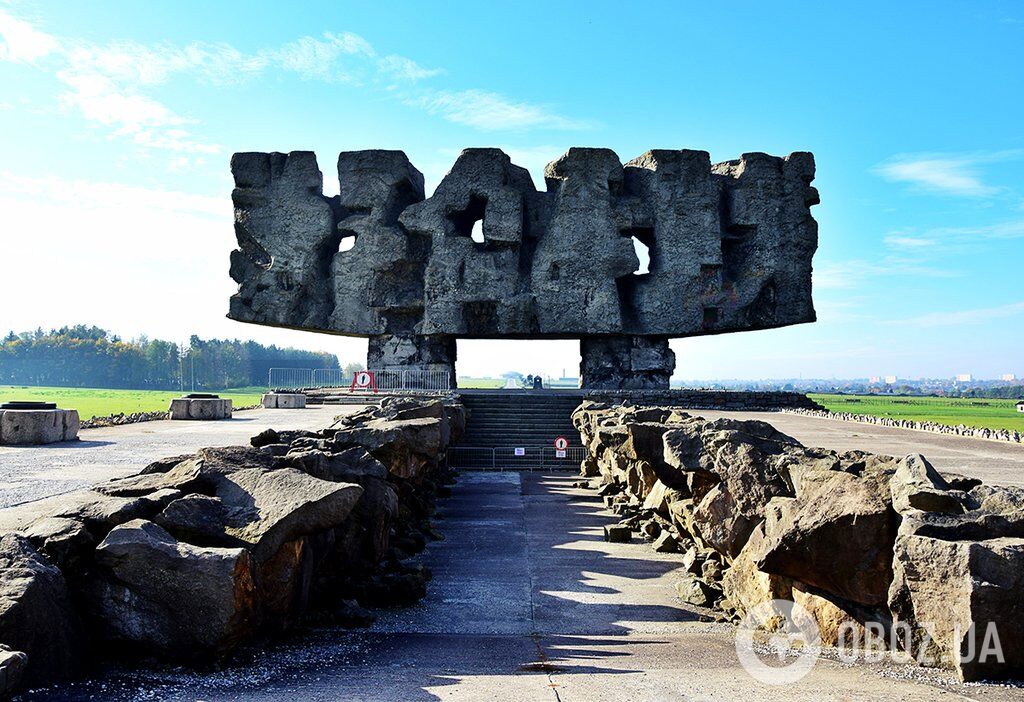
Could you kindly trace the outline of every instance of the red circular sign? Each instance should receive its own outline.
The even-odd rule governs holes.
[[[565,450],[569,447],[569,442],[567,438],[563,436],[558,436],[554,441],[554,446],[556,450]]]

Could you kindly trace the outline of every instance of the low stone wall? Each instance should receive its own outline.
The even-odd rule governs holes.
[[[868,621],[895,633],[919,662],[955,669],[961,680],[1018,677],[1024,672],[1024,622],[1016,615],[1024,594],[1024,489],[985,486],[978,480],[937,472],[922,455],[899,457],[808,448],[764,422],[724,419],[709,421],[672,408],[585,402],[572,416],[589,454],[580,468],[624,519],[606,530],[609,540],[624,540],[636,531],[653,541],[657,550],[684,553],[677,588],[680,597],[691,604],[715,608],[728,617],[740,617],[773,598],[793,600],[817,620],[825,645],[841,644],[841,633],[862,638]],[[993,626],[999,641],[1001,658],[991,654]]]
[[[402,562],[438,535],[430,521],[435,498],[445,492],[448,476],[443,459],[446,448],[465,428],[465,414],[460,405],[390,398],[379,405],[338,419],[332,426],[318,432],[266,430],[252,439],[251,446],[213,448],[156,462],[137,475],[104,483],[44,504],[0,542],[0,698],[21,686],[38,686],[84,673],[99,662],[116,659],[208,664],[229,655],[239,644],[307,623],[366,624],[373,616],[365,607],[410,604],[424,595],[429,572]]]
[[[1024,433],[1015,430],[982,428],[963,425],[949,425],[933,422],[891,418],[843,412],[833,412],[822,409],[785,408],[781,411],[792,413],[888,427],[926,431],[943,434],[1016,443],[1024,443]]]
[[[156,412],[121,413],[98,417],[94,417],[81,423],[81,428],[86,429],[126,425],[141,422],[165,420],[170,418],[169,412],[163,411],[154,411]]]
[[[618,403],[628,400],[636,404],[681,407],[696,409],[741,410],[774,410],[800,408],[824,409],[804,394],[792,392],[761,392],[671,389],[667,390],[591,390],[585,391],[585,398],[592,401]]]

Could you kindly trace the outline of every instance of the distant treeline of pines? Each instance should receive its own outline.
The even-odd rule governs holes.
[[[128,341],[95,326],[75,325],[45,332],[41,330],[17,334],[10,332],[0,344],[0,385],[18,385],[142,389],[178,389],[182,383],[182,370],[186,387],[192,387],[193,372],[196,389],[223,389],[267,384],[270,367],[297,368],[339,368],[338,358],[333,354],[262,345],[253,341],[225,340],[203,340],[193,335],[190,340],[191,349],[179,349],[179,344],[143,337]]]

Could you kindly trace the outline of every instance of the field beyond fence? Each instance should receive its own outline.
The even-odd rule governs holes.
[[[129,414],[139,412],[167,411],[171,398],[181,397],[181,391],[42,387],[14,386],[0,386],[0,403],[16,400],[56,402],[60,408],[77,409],[82,420],[119,413]],[[255,387],[214,391],[222,397],[231,399],[235,408],[259,404],[263,390]]]
[[[1016,400],[970,398],[919,397],[911,396],[864,396],[812,393],[807,396],[833,412],[843,412],[898,419],[935,422],[952,426],[963,424],[967,426],[994,429],[1006,429],[1024,431],[1024,414],[1016,411]]]

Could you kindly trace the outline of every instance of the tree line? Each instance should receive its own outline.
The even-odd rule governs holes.
[[[76,325],[50,330],[7,334],[0,345],[0,385],[20,385],[133,389],[217,389],[267,385],[270,367],[339,369],[339,360],[334,354],[263,345],[253,341],[211,339],[203,340],[193,334],[188,345],[144,337],[127,340],[95,326]]]

